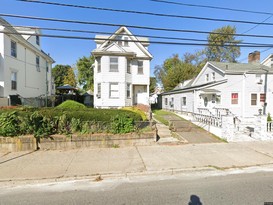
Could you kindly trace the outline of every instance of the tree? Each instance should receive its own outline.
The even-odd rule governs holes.
[[[172,57],[165,60],[162,66],[157,66],[155,67],[155,71],[154,73],[159,83],[160,82],[163,86],[164,90],[167,91],[171,90],[177,86],[180,83],[184,81],[192,78],[196,76],[200,71],[200,69],[193,65],[189,63],[187,63],[180,59],[178,55],[177,54]]]
[[[92,66],[94,63],[95,59],[92,55],[88,57],[86,57],[84,56],[77,61],[78,79],[79,84],[82,86],[84,91],[93,90],[94,84],[93,74],[93,70]]]
[[[152,94],[150,93],[154,93],[157,85],[156,78],[154,77],[150,77],[150,78],[149,93]]]
[[[207,39],[209,44],[205,50],[207,58],[209,61],[228,62],[236,62],[236,60],[240,55],[240,48],[237,44],[241,43],[241,40],[236,40],[235,37],[236,32],[236,28],[231,26],[224,26],[213,31],[209,34]]]
[[[64,76],[63,84],[68,84],[74,87],[76,87],[76,83],[77,85],[75,75],[73,68],[69,67],[71,68],[68,68],[66,76]]]
[[[72,69],[72,73],[73,71],[73,69],[68,65],[61,65],[59,64],[55,66],[52,70],[52,75],[54,78],[54,82],[56,87],[62,86],[62,85],[66,84],[65,81],[65,79],[69,80],[68,79],[67,75],[68,76],[70,71],[68,71]],[[68,78],[72,81],[70,82],[76,82],[75,77],[74,75],[74,80],[72,76],[71,76]]]

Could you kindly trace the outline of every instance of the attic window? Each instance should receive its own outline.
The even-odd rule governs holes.
[[[129,38],[128,37],[124,37],[124,46],[127,47],[129,46],[129,41],[128,43]]]

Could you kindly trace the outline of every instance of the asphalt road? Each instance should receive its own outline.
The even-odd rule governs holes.
[[[18,187],[0,187],[0,204],[36,204],[63,204],[67,205],[72,204],[109,204],[113,205],[136,204],[171,204],[188,205],[186,204],[197,205],[217,205],[226,204],[243,205],[247,204],[254,205],[264,204],[264,202],[273,202],[273,172],[259,172],[261,173],[241,174],[235,174],[223,176],[186,176],[164,177],[149,177],[134,179],[104,180],[97,182],[89,180],[75,181],[56,183],[29,185],[22,185]]]

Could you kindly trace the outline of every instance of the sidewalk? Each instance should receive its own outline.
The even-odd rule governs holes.
[[[56,180],[77,179],[95,177],[101,175],[102,178],[107,177],[123,177],[143,175],[151,175],[163,173],[172,174],[190,170],[193,171],[202,169],[207,170],[220,170],[224,171],[231,168],[242,168],[254,166],[273,165],[273,141],[265,142],[224,143],[189,144],[177,145],[168,146],[162,145],[117,148],[112,148],[90,149],[86,148],[62,151],[44,150],[29,152],[0,153],[0,182],[15,182],[27,180]]]

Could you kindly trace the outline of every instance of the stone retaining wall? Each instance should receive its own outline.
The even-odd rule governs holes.
[[[0,137],[0,152],[8,152],[25,151],[36,150],[38,146],[41,149],[48,149],[52,150],[65,149],[69,149],[87,147],[94,147],[98,148],[111,147],[122,147],[126,146],[147,145],[151,145],[155,143],[156,139],[156,131],[152,132],[138,133],[122,134],[124,135],[103,134],[94,134],[77,136],[77,135],[70,136],[58,135],[53,135],[48,138],[41,138],[39,144],[33,136],[8,137]]]

